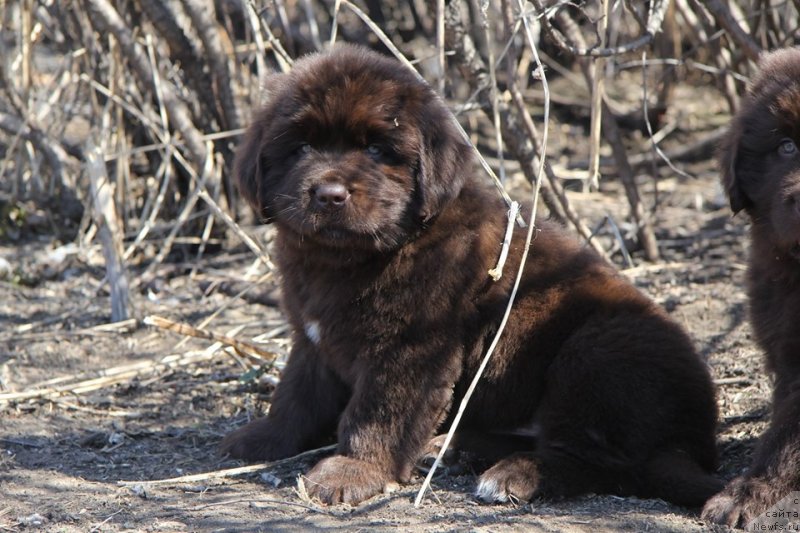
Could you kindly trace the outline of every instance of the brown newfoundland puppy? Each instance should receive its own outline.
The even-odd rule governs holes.
[[[294,331],[292,351],[268,414],[226,437],[221,448],[235,458],[271,460],[294,455],[338,434],[338,453],[319,462],[307,475],[305,485],[310,495],[326,503],[358,503],[409,477],[431,438],[449,422],[501,320],[524,243],[524,231],[516,230],[505,277],[494,283],[487,273],[498,259],[506,223],[506,207],[497,194],[472,174],[470,152],[452,124],[449,112],[432,90],[398,62],[361,48],[343,46],[298,61],[290,74],[276,76],[268,82],[268,102],[247,133],[238,153],[236,171],[243,196],[278,229],[274,252],[282,274],[285,309]],[[708,473],[715,468],[715,398],[708,372],[683,331],[592,251],[578,244],[555,225],[542,222],[508,326],[460,425],[467,434],[492,440],[501,449],[512,449],[520,432],[536,438],[527,448],[505,457],[482,475],[477,494],[487,502],[597,492],[660,498],[698,507],[723,486]]]
[[[752,465],[744,475],[733,480],[726,489],[707,504],[703,513],[706,519],[741,527],[793,491],[800,489],[800,47],[770,53],[761,60],[760,70],[731,125],[720,152],[722,180],[734,212],[745,210],[751,218],[751,245],[748,274],[751,321],[756,340],[765,351],[767,368],[774,376],[773,412],[770,426],[759,442]]]

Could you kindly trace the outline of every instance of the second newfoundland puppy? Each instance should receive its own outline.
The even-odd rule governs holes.
[[[495,283],[486,273],[497,262],[506,222],[504,201],[471,172],[470,152],[451,122],[450,114],[433,91],[397,62],[361,48],[343,46],[299,60],[289,74],[277,75],[268,82],[268,102],[247,133],[237,155],[236,171],[242,195],[278,230],[274,250],[283,279],[284,306],[294,332],[292,351],[267,415],[226,436],[221,449],[237,458],[273,461],[311,448],[338,433],[338,453],[319,462],[306,476],[308,494],[326,503],[358,503],[397,481],[407,481],[431,438],[449,422],[501,320],[524,245],[524,233],[516,229],[505,276]],[[528,448],[506,456],[480,476],[478,495],[487,502],[597,492],[662,498],[679,504],[700,505],[722,487],[709,473],[715,466],[715,398],[708,371],[682,330],[591,250],[576,243],[553,223],[537,222],[538,234],[505,332],[462,421],[461,430],[511,448],[520,432],[533,437]]]
[[[793,494],[792,499],[778,509],[796,511],[797,501],[795,491],[800,491],[800,46],[764,54],[759,61],[760,70],[750,86],[720,148],[721,177],[734,212],[745,210],[752,223],[747,279],[751,323],[756,341],[764,351],[767,371],[774,377],[772,415],[770,425],[759,442],[748,470],[732,480],[724,490],[706,505],[702,515],[709,520],[753,530],[762,523],[749,524],[760,515],[772,525],[774,519],[765,512],[784,498]],[[786,514],[794,522],[796,515]]]

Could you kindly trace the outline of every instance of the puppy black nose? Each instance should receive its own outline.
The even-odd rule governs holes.
[[[323,183],[311,189],[312,198],[318,207],[340,207],[346,202],[350,195],[346,187],[340,183]]]

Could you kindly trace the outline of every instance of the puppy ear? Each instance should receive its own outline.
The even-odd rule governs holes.
[[[262,143],[264,128],[261,121],[257,121],[244,133],[244,139],[237,148],[234,161],[234,174],[240,194],[265,222],[269,222],[270,216],[261,193],[262,182],[266,169],[264,165],[262,154]]]
[[[423,122],[420,130],[421,148],[418,177],[419,194],[421,203],[420,214],[423,221],[427,221],[439,214],[443,207],[460,193],[466,178],[467,167],[472,155],[470,147],[464,142],[452,121],[454,120],[447,112],[442,113],[434,113]]]
[[[740,126],[737,121],[732,123],[728,132],[722,140],[718,150],[718,157],[720,169],[722,185],[729,199],[731,208],[734,214],[752,205],[752,202],[743,189],[740,181],[737,177],[737,167],[738,149],[741,139]]]
[[[264,221],[268,223],[272,217],[269,211],[268,203],[264,197],[263,182],[268,169],[263,153],[265,139],[274,111],[274,102],[280,98],[279,94],[285,84],[287,76],[281,73],[273,73],[262,79],[262,86],[264,105],[263,111],[257,117],[245,133],[236,151],[233,168],[239,191],[242,196]]]

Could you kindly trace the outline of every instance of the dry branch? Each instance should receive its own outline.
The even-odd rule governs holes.
[[[631,210],[631,217],[636,227],[639,240],[649,261],[657,261],[660,255],[654,229],[641,201],[633,170],[628,160],[628,156],[617,121],[616,117],[607,102],[603,99],[602,108],[599,112],[602,118],[603,134],[606,140],[611,146],[619,177],[623,184]],[[558,17],[565,27],[569,28],[568,33],[572,40],[579,43],[583,43],[583,38],[579,31],[570,18],[565,12],[560,12]],[[580,58],[578,60],[588,88],[592,87],[593,82],[590,66],[586,59]]]
[[[153,69],[158,67],[150,64],[142,47],[136,42],[132,33],[113,5],[107,0],[85,0],[89,9],[94,15],[91,19],[96,25],[96,30],[101,33],[111,32],[119,43],[140,84],[155,94],[156,90],[154,84]],[[172,84],[166,80],[162,80],[161,90],[163,101],[172,124],[181,135],[188,151],[189,158],[195,168],[203,168],[207,159],[210,155],[200,133],[193,123],[189,109],[185,102],[181,100]]]
[[[60,384],[52,386],[46,386],[34,385],[28,390],[18,392],[0,393],[0,404],[30,400],[54,399],[64,396],[78,395],[130,381],[131,379],[147,375],[158,374],[181,367],[213,359],[216,355],[218,346],[212,346],[213,350],[209,349],[165,356],[157,361],[145,361],[133,364],[114,367],[95,372],[82,373],[74,376],[66,376],[58,379]],[[96,376],[88,379],[88,375]]]
[[[146,487],[150,486],[171,485],[218,479],[223,479],[256,472],[290,463],[310,457],[336,450],[336,444],[305,451],[294,456],[261,464],[239,467],[177,477],[168,479],[137,481],[118,481],[117,484],[121,486],[135,486],[140,485]]]
[[[463,74],[484,110],[492,109],[487,69],[462,21],[461,14],[458,2],[451,2],[446,9],[445,31],[447,47],[453,50]],[[533,121],[524,105],[518,106],[517,111],[523,110],[520,117],[507,107],[502,107],[499,112],[503,129],[503,136],[511,153],[518,162],[527,179],[534,184],[536,180],[536,172],[534,164],[540,156],[540,140]],[[545,161],[545,173],[547,180],[547,189],[543,189],[543,197],[551,213],[560,213],[573,224],[580,235],[605,257],[605,252],[596,242],[591,240],[591,232],[572,208],[549,164]]]
[[[95,221],[98,226],[106,265],[106,276],[110,285],[111,301],[111,317],[113,323],[127,320],[129,316],[130,299],[128,279],[123,261],[123,239],[121,227],[113,200],[113,186],[109,181],[102,153],[99,146],[91,142],[86,148],[87,160],[87,172],[90,182],[94,208]]]
[[[603,47],[602,41],[593,47],[587,47],[585,43],[577,41],[570,43],[566,37],[551,25],[548,12],[552,10],[545,7],[540,0],[531,0],[536,9],[536,12],[545,15],[540,18],[545,32],[559,48],[573,55],[595,57],[609,57],[635,51],[650,44],[660,29],[669,4],[669,0],[654,0],[650,9],[650,16],[641,36],[627,44],[609,48]],[[567,4],[561,3],[555,7],[556,15],[565,16],[562,10]]]
[[[751,36],[744,30],[731,13],[729,8],[723,4],[720,0],[705,0],[703,3],[704,7],[713,15],[720,26],[726,30],[731,37],[741,48],[744,53],[751,61],[756,62],[761,52],[761,48]]]
[[[215,341],[230,346],[238,353],[251,359],[259,364],[271,363],[279,357],[275,352],[264,350],[253,344],[238,340],[230,336],[219,334],[206,330],[194,327],[188,324],[175,322],[160,316],[152,315],[144,319],[145,324],[174,332],[183,335]]]

